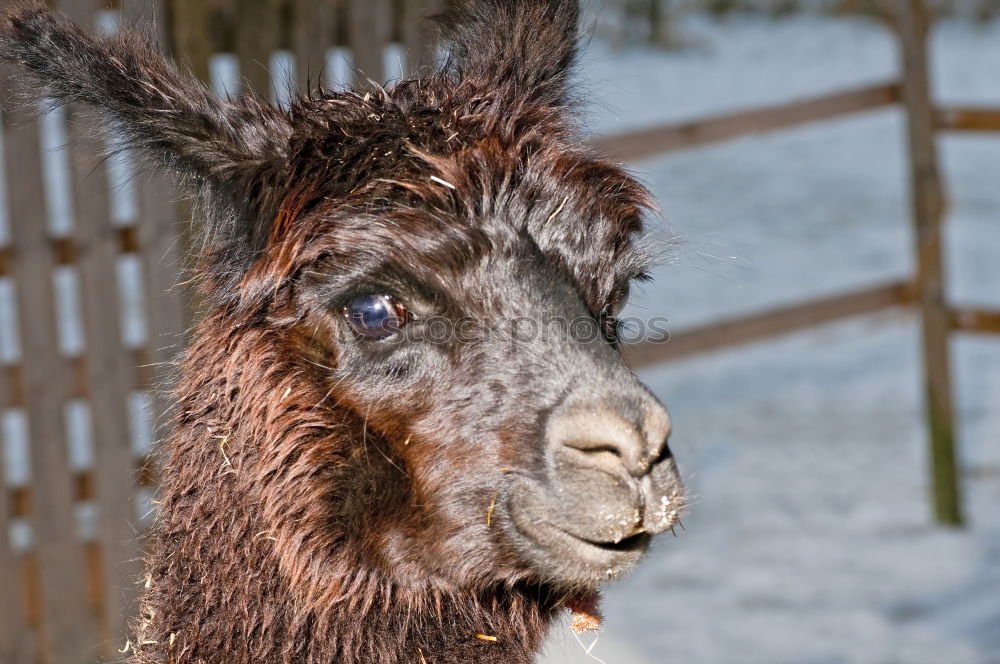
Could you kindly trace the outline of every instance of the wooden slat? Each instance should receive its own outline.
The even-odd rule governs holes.
[[[171,22],[173,27],[170,50],[175,54],[175,60],[206,84],[210,81],[209,59],[212,53],[212,41],[209,29],[211,4],[205,0],[173,0],[169,4],[172,11]]]
[[[777,130],[860,112],[873,110],[898,103],[900,99],[900,87],[895,81],[801,100],[781,105],[739,112],[631,132],[615,136],[596,138],[591,142],[597,151],[616,161],[633,161],[666,153],[762,132]]]
[[[952,131],[967,131],[1000,132],[1000,109],[983,107],[955,107],[938,109],[936,120],[938,129]]]
[[[35,506],[30,519],[40,574],[39,607],[44,618],[41,630],[41,656],[54,663],[67,664],[95,661],[96,625],[88,606],[82,550],[76,535],[63,409],[69,382],[68,365],[57,351],[55,299],[52,282],[54,263],[47,235],[38,124],[20,113],[5,115],[5,153],[9,210],[12,227],[12,271],[15,281],[22,348],[23,383],[27,395],[26,412],[29,430],[32,483],[36,487]],[[9,98],[5,88],[2,98]]]
[[[153,420],[158,424],[165,422],[162,418],[169,405],[170,381],[174,374],[173,365],[185,341],[185,332],[191,320],[187,311],[188,293],[184,286],[179,285],[183,271],[185,251],[189,241],[189,222],[181,217],[181,206],[175,202],[175,189],[164,174],[156,172],[141,175],[136,181],[140,210],[137,222],[138,240],[143,262],[147,350],[146,357],[139,363],[152,378],[145,384],[152,392]],[[155,0],[132,0],[133,6],[150,5],[145,11],[163,20],[163,4]],[[162,436],[169,432],[158,425],[156,431]]]
[[[43,612],[41,592],[41,578],[39,558],[36,550],[28,550],[21,558],[21,573],[28,587],[27,598],[28,623],[40,630],[43,618]],[[47,662],[47,654],[37,651],[37,662]]]
[[[0,495],[0,509],[4,509],[4,514],[0,518],[0,524],[3,528],[0,534],[0,580],[5,584],[0,595],[0,662],[7,664],[35,664],[35,656],[32,631],[28,623],[23,599],[27,589],[25,585],[26,580],[21,570],[21,560],[10,550],[10,543],[7,533],[6,506],[4,496]]]
[[[23,391],[22,371],[20,365],[4,365],[2,369],[4,374],[5,393],[4,395],[6,406],[4,407],[11,408],[22,407],[24,403]]]
[[[111,657],[110,646],[124,636],[125,617],[131,612],[131,605],[122,591],[138,573],[135,564],[137,549],[134,543],[132,496],[133,491],[128,400],[134,373],[130,356],[122,346],[116,265],[117,254],[111,225],[108,180],[99,154],[86,146],[81,137],[99,132],[92,117],[75,117],[82,109],[70,106],[67,110],[73,169],[74,231],[77,239],[84,337],[86,342],[84,363],[98,491],[99,537],[102,554],[102,574],[106,590],[102,604],[102,631],[100,642],[108,645],[103,656]]]
[[[932,481],[935,517],[941,524],[958,525],[963,522],[959,474],[956,455],[949,344],[951,317],[946,303],[942,261],[942,224],[945,211],[944,188],[939,170],[935,137],[935,112],[932,103],[928,69],[927,40],[930,19],[923,0],[897,0],[897,26],[903,74],[902,85],[903,103],[906,114],[910,173],[911,207],[914,231],[917,272],[916,281],[922,325],[922,348],[927,415],[931,443]]]
[[[983,334],[1000,334],[1000,310],[964,309],[956,309],[952,311],[951,321],[952,329],[963,332]]]
[[[214,8],[220,4],[204,0],[172,0],[168,2],[158,2],[161,13],[169,12],[171,30],[166,31],[169,46],[163,50],[173,53],[174,61],[180,64],[207,86],[211,83],[210,58],[213,52],[213,41],[210,27]],[[190,201],[183,200],[176,204],[178,219],[184,221],[181,227],[181,254],[186,255],[197,245],[194,235],[194,225],[190,222],[193,210]],[[194,312],[198,310],[198,298],[194,288],[181,288],[184,301],[185,321],[189,327]],[[156,256],[147,249],[146,257]],[[147,299],[147,304],[152,307],[153,299]],[[155,199],[147,202],[155,204]]]
[[[874,313],[892,307],[913,303],[913,286],[907,282],[893,282],[888,284],[739,318],[718,322],[672,334],[667,341],[646,341],[625,348],[625,355],[631,366],[640,368],[744,344],[763,340],[852,317]]]
[[[142,358],[137,357],[133,360],[139,368],[134,385],[151,391],[153,415],[159,437],[166,435],[163,416],[171,403],[169,393],[173,386],[174,364],[186,341],[186,331],[191,319],[187,307],[189,290],[180,284],[184,268],[185,222],[179,221],[180,214],[179,207],[171,197],[173,188],[163,175],[155,174],[141,180],[140,187],[141,214],[138,224],[144,272],[145,313],[147,334],[147,349]]]
[[[20,562],[15,554],[9,537],[10,527],[14,516],[6,479],[7,474],[4,451],[0,449],[0,588],[4,589],[0,594],[0,662],[14,664],[34,664],[34,655],[31,645],[31,632],[22,603],[26,590],[24,576],[19,572]],[[15,384],[19,377],[6,366],[0,372],[0,415],[14,406]]]
[[[242,92],[252,91],[264,100],[271,100],[271,87],[270,56],[277,46],[277,13],[271,0],[237,0],[237,53],[239,61]]]
[[[404,4],[406,14],[403,18],[402,31],[403,45],[407,55],[407,75],[413,76],[434,64],[437,51],[434,24],[428,19],[444,10],[444,0],[410,0]]]
[[[173,0],[166,5],[171,17],[172,31],[169,35],[170,49],[176,61],[182,62],[207,86],[211,81],[209,61],[213,51],[213,40],[209,30],[212,11],[216,3],[211,3],[204,0]],[[183,222],[181,226],[181,255],[188,255],[197,244],[195,236],[194,224],[189,222],[193,215],[193,209],[189,200],[181,200],[176,204],[177,218]],[[180,287],[184,300],[185,328],[190,327],[194,318],[194,312],[200,310],[197,293],[194,288]],[[147,258],[156,254],[147,252]],[[146,300],[150,305],[155,300]],[[163,10],[162,1],[158,6]],[[164,288],[157,292],[165,292]],[[155,204],[155,200],[149,202]]]
[[[31,646],[31,633],[22,602],[26,590],[24,577],[19,572],[20,562],[14,553],[9,536],[9,530],[13,514],[6,478],[5,456],[0,450],[0,589],[0,662],[6,664],[33,664],[33,654]],[[0,373],[0,414],[12,406],[12,387],[9,373],[4,371]]]
[[[295,68],[298,91],[303,93],[315,90],[323,82],[323,74],[326,68],[326,53],[334,42],[336,9],[333,0],[293,0],[294,20],[293,37],[296,61]]]
[[[10,509],[6,479],[6,467],[3,451],[0,449],[0,587],[5,589],[0,595],[0,662],[14,661],[15,656],[20,664],[25,662],[17,652],[21,633],[27,632],[27,626],[22,617],[18,600],[21,578],[16,574],[15,559],[8,536],[10,524]],[[10,406],[10,388],[5,371],[0,378],[0,414]]]
[[[384,82],[384,49],[391,36],[391,5],[389,0],[350,0],[349,11],[349,43],[353,57],[354,77],[354,84],[358,89],[367,87],[369,79],[378,83]]]
[[[101,135],[101,116],[76,105],[66,108],[68,144],[71,154],[71,190],[74,222],[73,229],[79,253],[77,263],[81,284],[81,307],[85,345],[84,365],[87,378],[95,476],[97,481],[98,537],[104,591],[101,595],[101,632],[98,642],[104,645],[103,657],[109,658],[113,655],[112,645],[125,638],[126,619],[132,612],[133,603],[130,591],[139,575],[138,550],[135,542],[133,498],[134,490],[128,400],[134,373],[121,339],[121,311],[116,266],[118,251],[116,233],[111,220],[110,188],[103,148],[90,138]],[[59,8],[84,29],[92,29],[95,18],[94,0],[61,0]]]

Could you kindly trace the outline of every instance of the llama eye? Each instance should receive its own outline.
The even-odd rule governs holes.
[[[389,337],[398,332],[407,322],[407,310],[391,296],[382,294],[359,296],[350,302],[342,311],[344,316],[356,331],[367,339],[381,339]]]

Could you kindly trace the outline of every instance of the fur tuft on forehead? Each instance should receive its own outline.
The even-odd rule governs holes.
[[[523,168],[533,154],[553,147],[578,153],[578,158],[587,158],[579,148],[572,147],[571,121],[565,109],[545,107],[524,108],[518,115],[483,106],[481,97],[462,98],[454,96],[453,83],[443,71],[427,79],[404,81],[377,94],[329,93],[322,98],[301,100],[290,112],[293,129],[289,152],[292,180],[317,182],[323,198],[338,199],[351,204],[355,198],[378,202],[380,193],[391,197],[392,184],[402,183],[415,193],[420,182],[433,182],[432,176],[450,183],[443,173],[428,173],[429,168],[445,169],[449,158],[462,153],[477,153],[485,159],[500,160],[510,169]],[[460,194],[476,194],[455,189]]]
[[[367,218],[373,240],[391,245],[395,234],[432,232],[447,238],[457,225],[486,232],[493,246],[502,245],[504,236],[528,235],[545,252],[572,260],[579,247],[590,246],[611,281],[619,281],[643,270],[646,259],[631,243],[642,230],[643,214],[653,205],[646,189],[620,167],[600,160],[577,138],[567,108],[547,106],[521,107],[518,114],[499,114],[476,98],[456,95],[445,72],[426,79],[406,81],[373,94],[333,93],[300,101],[289,111],[293,129],[289,152],[290,191],[279,207],[269,235],[270,257],[264,255],[251,272],[255,281],[266,277],[270,286],[254,292],[272,292],[321,257],[337,255],[348,217]],[[377,229],[380,222],[393,228],[383,239]]]
[[[489,238],[488,246],[502,247],[508,238],[527,236],[545,253],[572,261],[582,248],[600,248],[583,254],[603,264],[586,266],[592,271],[598,268],[616,282],[642,270],[645,258],[635,253],[632,240],[642,231],[644,211],[653,206],[647,190],[620,167],[601,160],[575,138],[561,108],[535,109],[524,118],[500,117],[453,103],[455,99],[439,102],[447,81],[433,79],[407,82],[376,97],[351,93],[307,101],[291,110],[296,121],[290,160],[292,189],[280,206],[269,236],[269,249],[251,272],[255,279],[270,277],[270,293],[321,257],[336,256],[349,228],[366,227],[378,247],[390,246],[409,232],[448,238],[461,228],[474,229]],[[440,260],[466,253],[442,252]],[[335,112],[341,114],[331,126],[326,125]],[[378,225],[389,228],[383,238]],[[355,140],[343,140],[346,132]]]

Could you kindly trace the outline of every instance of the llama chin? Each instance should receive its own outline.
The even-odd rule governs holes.
[[[579,629],[597,627],[597,595],[603,585],[635,568],[655,535],[673,528],[683,507],[683,487],[667,442],[671,426],[665,409],[623,362],[615,322],[632,282],[645,276],[649,259],[640,240],[650,195],[630,174],[590,152],[577,132],[569,77],[577,47],[577,0],[479,0],[454,10],[440,21],[449,56],[437,70],[370,92],[320,91],[279,110],[251,96],[221,99],[175,69],[133,32],[94,38],[36,2],[9,11],[0,34],[0,55],[33,80],[32,94],[94,106],[106,114],[138,155],[175,173],[193,198],[204,249],[195,264],[207,310],[180,365],[171,437],[163,443],[159,512],[148,542],[133,664],[480,663],[530,663],[560,609],[576,609]]]

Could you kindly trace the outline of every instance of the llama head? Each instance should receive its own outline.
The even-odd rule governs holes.
[[[646,260],[637,242],[649,196],[626,172],[595,157],[576,137],[567,78],[576,47],[578,12],[576,0],[480,0],[442,20],[450,55],[438,71],[382,90],[315,94],[282,111],[249,97],[222,100],[178,73],[133,34],[95,40],[39,6],[9,15],[0,47],[5,59],[19,63],[58,100],[91,104],[105,111],[136,149],[178,172],[199,202],[204,253],[199,266],[217,335],[261,338],[260,352],[245,358],[261,378],[245,398],[273,405],[257,443],[261,488],[281,475],[282,491],[272,491],[265,518],[285,547],[313,547],[311,557],[287,555],[290,579],[315,578],[322,558],[339,549],[360,552],[357,564],[375,569],[400,584],[471,588],[534,582],[568,593],[591,590],[633,568],[654,536],[675,524],[684,493],[667,445],[667,412],[626,366],[616,342],[616,318],[633,280],[643,278]],[[274,393],[275,374],[289,386]],[[309,458],[324,465],[309,473]]]

